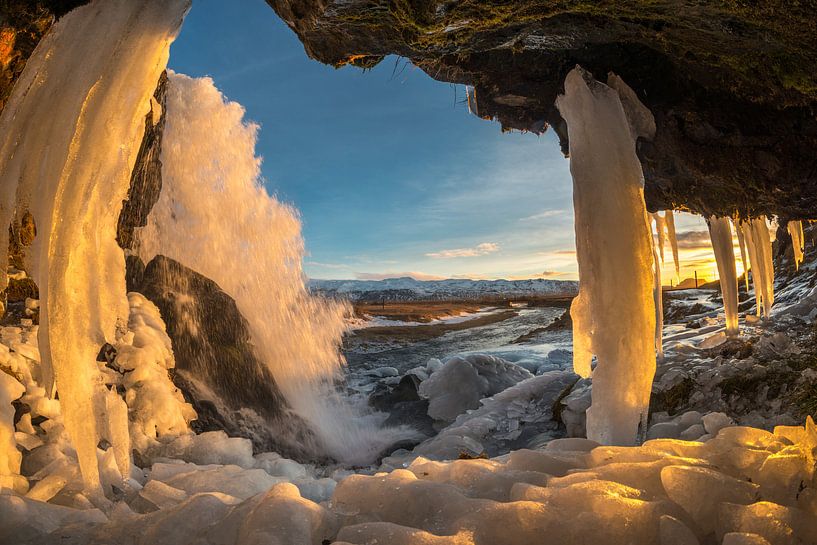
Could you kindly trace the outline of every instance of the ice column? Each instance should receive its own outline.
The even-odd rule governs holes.
[[[792,245],[796,269],[799,269],[799,264],[803,262],[804,254],[804,239],[802,221],[789,221],[787,224],[787,228],[792,240]]]
[[[574,337],[574,369],[582,376],[591,376],[591,359],[596,356],[597,364],[593,372],[592,405],[587,413],[587,437],[606,444],[632,445],[636,440],[640,421],[646,416],[656,362],[653,254],[650,228],[643,195],[643,173],[634,147],[637,136],[651,137],[656,129],[652,116],[629,87],[615,75],[608,77],[608,86],[596,81],[582,68],[576,67],[565,79],[565,94],[558,97],[556,104],[567,123],[570,142],[570,167],[574,185],[575,227],[580,290],[571,307]]]
[[[729,218],[711,216],[707,221],[718,270],[726,321],[726,335],[733,336],[738,334],[738,297],[736,269],[731,227]]]
[[[143,134],[143,123],[157,81],[167,62],[169,47],[189,6],[189,0],[96,0],[63,16],[41,41],[27,63],[0,118],[0,247],[7,247],[7,228],[14,214],[27,208],[36,220],[38,234],[29,254],[33,277],[39,288],[42,307],[39,342],[45,378],[56,380],[66,429],[76,449],[87,492],[98,498],[101,491],[96,445],[103,434],[125,437],[120,430],[110,431],[110,424],[122,418],[108,419],[106,396],[96,364],[96,356],[103,343],[115,341],[117,329],[128,318],[123,255],[115,240],[117,219]],[[5,269],[6,252],[0,252],[0,269]]]

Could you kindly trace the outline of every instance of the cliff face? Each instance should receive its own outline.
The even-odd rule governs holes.
[[[656,116],[657,134],[653,142],[639,142],[639,152],[645,172],[647,206],[652,210],[674,207],[705,214],[762,213],[781,215],[784,219],[813,217],[817,204],[817,76],[812,68],[817,60],[817,2],[726,2],[624,1],[611,3],[531,0],[267,0],[297,34],[311,57],[328,64],[371,67],[388,54],[403,55],[436,79],[471,85],[476,89],[470,105],[480,116],[498,120],[504,128],[541,132],[552,126],[567,150],[566,126],[553,105],[566,73],[578,63],[604,81],[609,70],[619,74]]]

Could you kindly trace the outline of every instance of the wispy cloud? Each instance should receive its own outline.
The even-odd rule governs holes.
[[[390,278],[409,277],[413,278],[416,280],[444,280],[446,277],[419,272],[407,271],[409,272],[391,272],[375,273],[365,272],[355,273],[355,278],[359,280],[382,280]]]
[[[426,253],[425,256],[437,259],[446,259],[466,257],[474,257],[486,255],[497,252],[499,249],[499,244],[491,242],[486,242],[470,248],[460,248],[443,250],[436,252]]]
[[[307,265],[320,268],[329,269],[348,269],[349,267],[343,264],[329,263],[324,263],[313,261],[309,261],[305,263]]]
[[[519,221],[533,221],[560,216],[561,216],[567,212],[566,210],[549,209],[536,214],[520,218]]]

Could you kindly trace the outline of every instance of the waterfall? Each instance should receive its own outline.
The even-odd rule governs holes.
[[[727,335],[733,336],[738,334],[738,297],[737,278],[733,245],[732,233],[729,219],[725,217],[718,217],[712,216],[707,221],[711,241],[715,256],[724,307]]]
[[[651,232],[643,195],[643,174],[635,149],[636,137],[654,135],[655,126],[651,115],[625,83],[612,74],[607,86],[595,80],[579,66],[565,77],[565,95],[557,97],[557,107],[567,123],[570,149],[570,168],[573,179],[576,243],[580,283],[579,293],[571,308],[574,327],[574,370],[582,376],[591,375],[591,359],[596,356],[597,364],[593,372],[592,404],[587,413],[587,437],[605,444],[634,444],[640,424],[645,419],[656,365],[653,260]]]
[[[209,78],[194,78],[170,72],[168,84],[165,129],[162,151],[162,191],[145,227],[138,230],[138,252],[146,262],[154,256],[162,254],[214,280],[233,299],[248,323],[253,344],[259,360],[268,367],[290,407],[312,427],[326,454],[339,461],[355,464],[370,463],[387,446],[406,436],[407,429],[381,429],[371,416],[357,410],[335,390],[344,361],[339,351],[347,305],[314,297],[307,290],[302,265],[304,246],[298,212],[269,195],[263,187],[260,170],[261,160],[255,153],[258,125],[244,121],[244,107],[225,99]]]
[[[8,248],[7,227],[14,218],[30,212],[36,222],[37,236],[28,253],[28,268],[40,290],[41,308],[39,335],[43,382],[59,392],[64,424],[76,449],[87,492],[99,499],[102,492],[97,457],[97,444],[101,436],[111,433],[106,398],[95,360],[102,344],[113,341],[128,317],[128,302],[125,296],[124,257],[115,240],[118,211],[126,195],[152,93],[168,59],[169,48],[189,6],[189,0],[96,0],[67,14],[52,27],[28,61],[0,118],[0,247]],[[6,251],[0,252],[0,271],[6,272]],[[123,476],[129,474],[130,466],[118,468]]]

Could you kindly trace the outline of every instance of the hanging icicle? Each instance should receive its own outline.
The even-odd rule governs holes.
[[[751,265],[752,277],[756,300],[758,317],[762,315],[768,318],[774,301],[774,275],[770,234],[765,215],[745,222],[740,222],[747,248]]]
[[[664,247],[666,227],[665,218],[658,212],[650,214],[655,223],[657,238],[657,245],[661,263],[665,261],[664,254]]]
[[[793,253],[796,270],[799,270],[799,264],[803,262],[804,256],[804,238],[802,225],[802,221],[789,221],[787,224],[787,230],[791,237],[792,243]]]
[[[675,266],[676,275],[680,280],[680,265],[678,245],[677,241],[673,210],[665,210],[665,222],[667,230],[667,234],[670,242]]]
[[[75,448],[87,492],[92,499],[104,502],[96,449],[101,437],[116,437],[114,447],[120,476],[130,474],[130,450],[127,438],[127,414],[122,418],[124,403],[108,403],[96,363],[97,354],[104,342],[113,342],[127,319],[129,309],[125,287],[125,260],[116,242],[117,212],[127,194],[131,174],[143,134],[145,116],[150,110],[150,98],[168,59],[170,46],[189,6],[189,0],[97,0],[71,11],[56,23],[32,53],[0,117],[0,226],[0,247],[8,247],[7,228],[19,202],[26,203],[36,222],[38,235],[30,249],[31,273],[39,289],[41,310],[38,334],[43,380],[51,393],[55,379],[65,428]],[[6,256],[2,251],[0,269],[5,270]]]
[[[658,255],[656,245],[653,243],[653,258],[654,280],[653,294],[655,306],[655,317],[656,321],[655,334],[655,345],[657,357],[659,361],[663,361],[664,357],[663,346],[663,299],[661,273],[661,264]]]
[[[743,231],[740,226],[740,220],[736,217],[732,219],[733,226],[738,238],[742,263],[744,271],[745,288],[748,294],[749,288],[749,274],[750,266],[746,246],[746,242]]]
[[[656,129],[652,115],[623,81],[611,73],[607,85],[594,80],[583,68],[577,67],[565,77],[565,94],[557,97],[557,106],[567,123],[570,145],[570,168],[574,183],[574,199],[576,242],[581,290],[571,306],[574,336],[574,370],[582,376],[591,375],[591,361],[595,355],[598,363],[593,371],[592,405],[587,412],[587,437],[601,443],[631,445],[636,441],[639,426],[646,417],[656,362],[655,343],[655,311],[652,293],[654,282],[651,231],[643,196],[643,173],[634,147],[638,136],[652,137]]]
[[[711,216],[707,221],[717,266],[726,320],[726,332],[728,336],[738,335],[738,297],[736,269],[731,227],[729,218]]]

